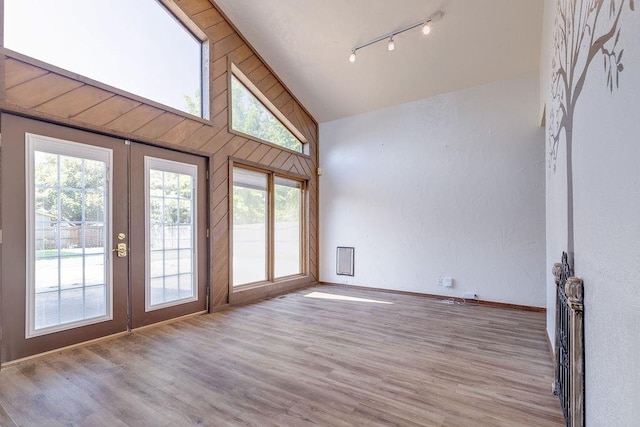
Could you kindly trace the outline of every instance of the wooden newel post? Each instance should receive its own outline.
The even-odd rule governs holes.
[[[556,287],[555,321],[555,345],[554,349],[555,363],[554,367],[555,373],[553,390],[554,394],[559,395],[560,391],[558,386],[560,375],[559,371],[560,361],[560,354],[559,350],[560,344],[560,337],[558,331],[561,320],[561,302],[558,291],[560,284],[563,265],[560,263],[554,263],[552,270]]]
[[[562,254],[562,263],[555,263],[552,270],[556,286],[555,370],[554,392],[559,399],[567,427],[585,427],[585,414],[584,347],[584,288],[582,279],[573,276],[573,272],[566,253]]]
[[[570,388],[572,392],[571,395],[570,413],[571,427],[582,427],[585,425],[584,414],[584,396],[585,392],[584,381],[584,304],[583,295],[584,289],[582,279],[575,277],[569,277],[565,285],[565,293],[567,297],[567,301],[571,309],[570,336],[570,349],[571,383]]]

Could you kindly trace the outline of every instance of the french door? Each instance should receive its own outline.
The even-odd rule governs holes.
[[[131,328],[136,328],[196,312],[206,310],[207,257],[206,226],[207,211],[206,206],[206,158],[145,145],[131,143],[130,190],[130,256]]]
[[[12,360],[144,326],[206,309],[207,258],[206,253],[206,159],[196,156],[9,115],[2,114],[2,212],[3,234],[2,257],[2,361]],[[12,185],[7,185],[7,176],[11,177]]]

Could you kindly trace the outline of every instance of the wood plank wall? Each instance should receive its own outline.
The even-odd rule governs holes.
[[[215,310],[229,303],[243,303],[316,282],[318,277],[318,183],[316,174],[318,157],[318,126],[314,119],[284,86],[278,78],[215,5],[210,0],[175,0],[175,4],[208,36],[210,84],[209,88],[210,120],[203,120],[26,57],[3,49],[0,60],[0,110],[146,143],[197,153],[209,157],[211,178],[209,182],[211,243],[211,309]],[[229,158],[253,163],[272,170],[289,172],[308,177],[308,277],[298,280],[240,292],[229,293],[229,225]],[[230,66],[232,61],[266,96],[308,140],[307,156],[229,132],[228,90]]]

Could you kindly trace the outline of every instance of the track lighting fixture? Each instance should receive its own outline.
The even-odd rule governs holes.
[[[408,26],[386,34],[356,46],[353,48],[349,57],[349,61],[352,63],[356,61],[356,52],[361,49],[384,40],[388,40],[387,49],[392,52],[395,48],[395,44],[394,37],[397,35],[418,27],[422,27],[422,33],[425,35],[429,34],[431,30],[431,24],[442,19],[443,15],[442,11],[438,11],[433,14],[427,19]]]

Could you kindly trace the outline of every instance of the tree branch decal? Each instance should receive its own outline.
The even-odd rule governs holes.
[[[621,33],[620,18],[623,10],[628,6],[631,11],[635,10],[635,0],[558,0],[555,26],[554,53],[552,64],[553,70],[551,92],[552,98],[549,119],[549,166],[555,171],[559,146],[563,135],[566,139],[567,155],[571,156],[573,117],[575,108],[583,88],[587,74],[595,58],[600,55],[603,59],[604,69],[607,76],[606,84],[611,92],[619,87],[620,75],[624,69],[622,61],[624,50],[619,47]]]
[[[560,144],[564,137],[566,152],[567,196],[567,250],[571,264],[573,264],[574,236],[573,217],[573,173],[572,169],[574,112],[584,86],[588,71],[596,57],[602,57],[607,87],[611,92],[619,87],[620,75],[624,70],[623,59],[624,49],[619,47],[621,35],[620,20],[623,11],[628,7],[631,11],[635,10],[635,0],[557,0],[554,45],[554,54],[552,62],[551,103],[549,107],[548,130],[549,167],[555,172],[558,153]]]

